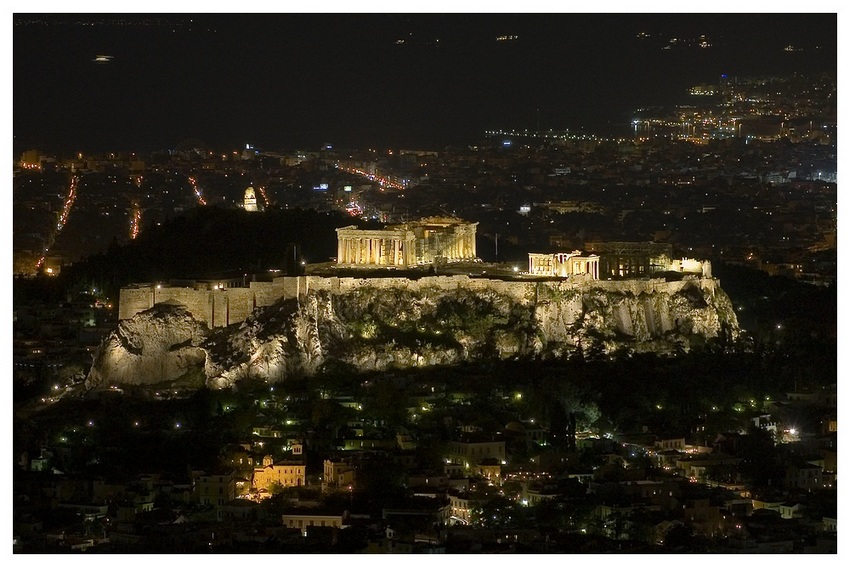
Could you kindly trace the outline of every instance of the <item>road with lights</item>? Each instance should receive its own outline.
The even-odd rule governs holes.
[[[265,187],[261,186],[257,188],[263,200],[266,207],[270,207],[270,201],[266,194]]]
[[[190,176],[188,179],[192,186],[193,190],[198,202],[202,206],[206,206],[207,202],[203,197],[201,189],[198,185],[197,180],[194,176]]]
[[[70,181],[69,190],[64,202],[63,209],[59,217],[55,228],[51,233],[46,242],[43,250],[43,254],[36,263],[36,270],[40,269],[44,263],[48,252],[55,242],[57,237],[66,224],[72,207],[76,199],[79,181],[79,175],[73,175]]]
[[[400,183],[390,178],[372,174],[358,168],[344,166],[336,163],[336,168],[340,170],[351,174],[358,175],[379,183],[382,188],[387,187],[400,190],[403,190],[407,188],[406,179]]]
[[[130,239],[133,240],[137,237],[140,229],[141,217],[141,209],[138,202],[134,202],[130,219]]]

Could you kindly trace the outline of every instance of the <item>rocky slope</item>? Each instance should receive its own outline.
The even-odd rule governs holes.
[[[103,341],[94,354],[94,363],[86,378],[86,387],[92,387],[118,384],[135,385],[153,385],[185,378],[203,367],[207,354],[202,344],[210,332],[206,325],[195,320],[185,307],[178,304],[162,303],[130,319],[122,320],[116,329]]]
[[[492,289],[411,289],[364,286],[346,293],[312,291],[298,300],[283,300],[267,308],[259,308],[242,323],[211,331],[179,304],[160,304],[125,321],[100,345],[86,383],[90,387],[118,384],[155,384],[201,374],[211,388],[227,388],[243,378],[258,378],[274,384],[294,375],[313,375],[325,363],[336,362],[367,370],[451,364],[467,360],[524,356],[560,356],[595,343],[610,351],[625,347],[638,351],[666,351],[717,336],[722,327],[737,335],[737,321],[730,300],[718,285],[704,285],[696,280],[666,284],[635,282],[578,287],[527,284],[523,289],[534,293],[504,294]]]

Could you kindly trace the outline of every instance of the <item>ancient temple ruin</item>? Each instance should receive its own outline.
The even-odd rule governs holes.
[[[579,251],[551,253],[529,253],[529,274],[538,276],[567,277],[588,274],[594,279],[625,278],[644,278],[667,272],[699,275],[708,278],[712,277],[711,264],[707,259],[701,261],[689,258],[672,259],[672,245],[665,243],[643,242],[588,242],[586,252]]]
[[[576,250],[570,253],[563,252],[551,254],[529,253],[529,265],[528,274],[561,277],[588,274],[594,279],[599,279],[599,256],[594,254],[583,255],[581,251]]]
[[[366,230],[351,226],[336,229],[338,236],[338,247],[337,266],[378,267],[404,267],[463,261],[471,261],[476,259],[476,248],[475,237],[477,224],[447,217],[431,217],[412,222],[388,226],[381,230]]]
[[[600,255],[600,276],[604,278],[613,277],[645,277],[660,272],[668,270],[673,258],[672,245],[668,243],[648,242],[586,242],[587,251]]]

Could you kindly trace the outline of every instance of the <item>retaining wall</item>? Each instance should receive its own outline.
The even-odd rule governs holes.
[[[430,276],[414,279],[396,277],[378,278],[359,278],[311,276],[288,276],[275,278],[273,282],[250,282],[249,288],[230,288],[218,290],[197,290],[193,288],[145,285],[122,288],[119,301],[119,319],[128,319],[160,302],[175,301],[185,305],[195,318],[204,322],[211,327],[221,327],[242,322],[258,307],[270,306],[279,300],[306,296],[311,291],[326,291],[333,294],[347,294],[364,287],[383,289],[401,288],[418,293],[433,290],[453,291],[459,289],[490,291],[508,296],[522,304],[536,303],[542,288],[548,288],[549,295],[588,292],[594,289],[614,293],[638,295],[659,292],[674,294],[690,285],[695,285],[712,294],[720,282],[710,277],[686,276],[682,281],[668,282],[663,279],[639,280],[594,280],[588,276],[578,276],[560,280],[544,281],[500,280],[454,275],[450,276]]]

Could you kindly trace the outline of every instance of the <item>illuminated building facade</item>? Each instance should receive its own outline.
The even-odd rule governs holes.
[[[257,489],[264,489],[268,490],[272,485],[277,484],[283,487],[293,487],[304,486],[306,483],[306,467],[304,463],[300,462],[285,462],[273,463],[272,456],[268,455],[263,459],[263,466],[255,469],[253,477],[253,486]]]
[[[258,211],[257,202],[255,191],[253,187],[248,187],[244,194],[244,210],[251,212],[255,212]]]
[[[432,217],[413,222],[389,226],[382,230],[362,230],[355,226],[337,228],[338,240],[337,266],[375,267],[388,266],[401,267],[476,260],[475,234],[477,224],[446,217]]]
[[[529,265],[528,274],[535,275],[565,277],[588,274],[594,279],[599,279],[599,256],[595,254],[584,256],[581,251],[576,250],[570,253],[557,253],[551,254],[529,253]]]
[[[348,487],[353,487],[356,481],[356,469],[349,463],[345,461],[337,459],[325,459],[323,465],[323,470],[322,485],[323,491],[338,489],[348,489]]]
[[[672,253],[672,245],[668,243],[644,242],[587,242],[586,246],[587,250],[599,256],[599,277],[605,278],[612,277],[644,277],[659,272],[667,270],[671,263]]]
[[[665,272],[674,272],[697,275],[712,278],[711,262],[707,260],[701,261],[690,258],[673,259],[672,245],[668,243],[648,242],[587,242],[586,246],[588,251],[598,255],[599,261],[599,278],[621,277],[631,278],[638,277],[646,277]]]
[[[672,259],[672,246],[666,243],[644,242],[598,242],[586,244],[590,253],[584,254],[578,250],[568,253],[564,252],[551,254],[529,253],[529,266],[528,271],[529,275],[560,277],[568,277],[588,274],[594,279],[617,277],[630,278],[645,277],[664,272],[675,272],[712,277],[710,260],[700,261],[688,258]]]

